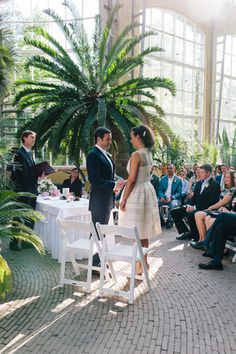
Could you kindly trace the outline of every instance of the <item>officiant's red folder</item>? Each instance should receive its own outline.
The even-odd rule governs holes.
[[[47,161],[43,161],[43,162],[36,164],[32,166],[31,167],[32,170],[34,174],[38,177],[40,177],[43,173],[43,171],[45,175],[48,175],[56,171],[54,169],[52,166],[51,167]]]

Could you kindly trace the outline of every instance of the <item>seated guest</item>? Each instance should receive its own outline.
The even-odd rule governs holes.
[[[163,176],[160,181],[159,196],[159,200],[160,214],[163,224],[163,210],[162,206],[168,206],[170,211],[171,210],[180,205],[181,201],[182,183],[181,179],[175,175],[175,166],[172,164],[168,164],[167,167],[167,175]],[[166,227],[170,229],[173,225],[170,212],[169,212]]]
[[[186,197],[187,197],[189,182],[186,178],[187,176],[187,174],[185,170],[180,170],[179,174],[177,175],[181,178],[182,184],[181,201],[181,205],[184,205],[185,203]]]
[[[225,212],[227,213],[222,213],[217,216],[215,221],[211,228],[209,229],[208,233],[211,240],[211,251],[208,255],[213,259],[206,264],[202,263],[199,264],[199,268],[204,269],[208,269],[223,270],[223,265],[221,261],[223,257],[227,238],[231,236],[236,237],[236,214],[232,212]]]
[[[229,170],[229,166],[227,164],[223,163],[221,166],[221,174],[215,177],[215,179],[220,185],[221,191],[223,191],[225,187],[224,180],[225,175],[228,170]]]
[[[71,171],[70,178],[64,180],[62,188],[69,188],[71,192],[75,194],[75,197],[81,197],[82,193],[82,183],[80,179],[79,178],[79,172],[77,168],[73,168]]]
[[[200,168],[201,167],[197,166],[196,165],[194,175],[190,178],[188,186],[188,192],[187,194],[188,200],[192,198],[193,196],[195,187],[197,182],[201,180],[200,173]],[[188,201],[187,202],[188,204]]]
[[[207,210],[203,211],[200,211],[196,212],[195,217],[196,224],[199,234],[199,242],[203,241],[205,238],[206,230],[212,225],[215,220],[214,216],[214,214],[212,218],[212,211],[217,211],[221,208],[224,207],[230,211],[232,198],[235,191],[234,180],[234,172],[230,171],[228,171],[225,175],[224,181],[225,187],[225,189],[221,192],[220,196],[220,200],[216,203],[210,206]],[[197,244],[192,244],[191,242],[191,245],[195,248],[197,248]]]
[[[221,165],[216,165],[213,173],[213,177],[215,180],[217,176],[221,176],[222,172],[221,169]],[[222,177],[217,177],[220,178]]]
[[[159,194],[160,180],[158,176],[157,175],[153,173],[155,169],[155,166],[153,166],[151,170],[150,181],[154,188],[156,193],[157,198],[158,200]]]
[[[200,167],[200,172],[201,180],[197,182],[194,192],[193,196],[190,201],[189,204],[180,208],[173,209],[171,212],[173,219],[179,234],[183,234],[176,238],[179,240],[193,239],[198,242],[199,237],[198,232],[195,221],[194,214],[198,211],[207,209],[211,205],[215,204],[219,200],[220,190],[220,185],[211,177],[212,169],[212,165],[205,164]],[[189,227],[189,229],[184,220],[187,216]]]

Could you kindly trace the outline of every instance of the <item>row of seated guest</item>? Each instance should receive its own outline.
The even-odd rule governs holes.
[[[217,211],[221,208],[223,207],[227,209],[228,210],[230,210],[232,205],[232,199],[235,192],[234,176],[234,172],[233,171],[229,171],[225,173],[224,182],[224,186],[225,186],[220,195],[219,200],[217,203],[208,207],[208,210],[204,211],[200,211],[195,214],[195,219],[199,234],[199,241],[203,241],[205,238],[206,230],[210,228],[210,227],[214,221],[212,211]]]
[[[224,248],[228,237],[236,237],[236,175],[235,171],[226,171],[224,174],[224,188],[220,195],[218,202],[208,207],[208,209],[203,211],[199,211],[195,213],[195,220],[197,229],[199,233],[199,240],[190,242],[191,246],[196,249],[205,250],[202,256],[213,258],[209,263],[200,263],[199,266],[202,269],[216,269],[223,270],[223,265],[221,261],[224,255]],[[184,239],[180,237],[177,239]]]
[[[70,176],[69,178],[64,180],[63,183],[62,188],[69,188],[71,193],[74,193],[75,197],[81,197],[82,195],[82,190],[83,186],[82,182],[79,178],[79,172],[77,168],[73,168],[71,171]]]
[[[177,177],[175,174],[175,166],[172,164],[168,164],[166,174],[162,176],[159,184],[159,191],[155,190],[158,196],[162,226],[166,223],[163,220],[166,210],[163,206],[167,206],[169,209],[168,219],[165,226],[170,229],[173,225],[173,223],[170,211],[178,206],[188,204],[193,205],[191,200],[194,194],[194,190],[196,186],[197,182],[201,181],[200,170],[200,166],[194,165],[194,171],[188,171],[188,174],[185,169],[180,170]],[[227,164],[223,163],[218,170],[221,174],[217,173],[213,173],[212,176],[221,186],[221,191],[225,190],[224,189],[224,182],[225,174],[228,169],[229,168]],[[180,184],[176,183],[178,176],[181,179],[182,190],[180,195]],[[175,184],[172,187],[172,181],[175,180]],[[186,178],[189,177],[189,180]]]

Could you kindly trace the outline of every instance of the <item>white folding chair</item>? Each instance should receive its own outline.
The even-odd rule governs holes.
[[[135,279],[145,280],[148,290],[151,290],[150,279],[149,281],[148,272],[144,258],[148,251],[148,248],[142,247],[138,234],[137,227],[131,228],[124,227],[116,225],[101,225],[100,223],[96,223],[96,228],[97,228],[99,237],[102,243],[101,268],[100,278],[99,295],[101,296],[106,293],[120,296],[128,298],[129,303],[133,304],[134,298],[134,291]],[[117,290],[110,288],[104,286],[104,274],[107,263],[112,276],[112,278],[116,284],[118,280],[117,277],[118,274],[130,277],[130,288],[128,292],[126,291]],[[120,271],[115,273],[112,262],[115,261],[126,262],[130,263],[131,267],[129,275],[128,274]],[[141,261],[142,267],[144,272],[144,276],[136,276],[135,271],[136,261]],[[115,238],[115,242],[109,242],[109,238]],[[126,243],[129,238],[130,244]]]
[[[59,221],[60,232],[62,239],[62,250],[61,263],[60,282],[60,286],[63,286],[63,284],[67,284],[74,285],[85,288],[87,292],[91,292],[92,278],[92,270],[96,270],[100,271],[100,267],[92,266],[93,256],[95,253],[101,254],[101,247],[97,237],[97,234],[94,226],[92,222],[87,223],[78,221],[70,220]],[[71,279],[65,278],[65,272],[66,258],[69,256],[71,262],[76,276],[80,274],[79,268],[87,269],[87,277],[86,281],[82,281]],[[79,238],[72,242],[70,244],[67,235],[72,232],[78,232]],[[79,252],[79,258],[88,258],[88,264],[81,264],[76,261],[76,257]]]

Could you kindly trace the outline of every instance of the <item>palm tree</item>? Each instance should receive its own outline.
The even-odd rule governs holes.
[[[7,93],[12,78],[12,74],[16,68],[17,57],[14,46],[14,43],[11,30],[3,23],[3,16],[0,16],[0,101],[1,103],[3,99]]]
[[[25,80],[18,81],[17,85],[24,88],[15,96],[15,102],[20,110],[31,107],[35,112],[34,116],[24,124],[22,129],[29,128],[37,132],[39,137],[37,146],[44,145],[47,140],[49,147],[55,151],[59,150],[61,144],[68,146],[69,155],[78,163],[81,151],[87,152],[93,143],[93,131],[98,126],[107,126],[113,131],[120,131],[117,135],[113,137],[115,150],[128,150],[130,128],[142,121],[158,131],[167,144],[173,132],[161,117],[165,114],[162,109],[155,101],[154,89],[165,88],[175,95],[175,85],[170,79],[157,77],[153,78],[141,77],[125,80],[132,70],[139,67],[144,63],[144,59],[147,55],[161,51],[159,47],[148,48],[131,57],[132,49],[148,36],[157,36],[156,32],[150,31],[134,36],[130,35],[133,27],[138,24],[129,25],[122,30],[115,41],[111,43],[112,30],[115,17],[120,5],[114,6],[103,30],[100,16],[96,16],[96,24],[91,45],[75,8],[69,1],[65,0],[63,4],[70,10],[74,19],[68,24],[63,22],[63,19],[50,9],[45,11],[55,22],[64,34],[73,51],[73,57],[68,54],[57,40],[45,30],[39,27],[31,28],[35,38],[25,37],[25,43],[34,47],[42,53],[30,57],[26,64],[26,68],[35,67],[47,72],[49,77],[55,80],[46,82]]]

